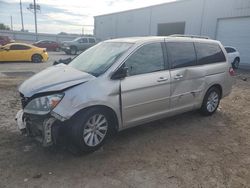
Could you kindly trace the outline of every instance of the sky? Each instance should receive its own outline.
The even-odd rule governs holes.
[[[168,2],[175,1],[176,0],[35,0],[40,5],[41,9],[37,14],[38,32],[43,33],[58,33],[62,32],[80,34],[84,33],[85,34],[93,34],[94,16],[111,13],[132,9],[144,7]],[[10,26],[12,16],[14,30],[21,30],[20,3],[19,5],[20,0],[0,0],[0,22]],[[26,8],[34,1],[32,0],[22,0],[23,15],[24,23],[24,29],[33,32],[35,31],[34,22],[34,14]]]

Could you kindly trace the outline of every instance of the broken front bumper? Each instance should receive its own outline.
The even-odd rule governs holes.
[[[49,115],[43,116],[28,114],[24,113],[22,109],[17,113],[16,118],[18,128],[22,131],[21,132],[28,134],[26,135],[32,137],[33,137],[38,141],[45,147],[52,146],[50,145],[56,144],[56,143],[58,139],[58,131],[59,123],[57,119]]]

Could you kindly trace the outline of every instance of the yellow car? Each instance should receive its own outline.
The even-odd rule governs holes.
[[[30,61],[35,63],[46,62],[48,59],[49,58],[46,49],[42,48],[39,48],[32,45],[21,43],[11,43],[0,47],[0,62],[5,62],[9,61],[13,62],[18,61]]]

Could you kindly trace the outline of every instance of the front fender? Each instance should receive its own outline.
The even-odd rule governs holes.
[[[117,117],[119,124],[119,129],[122,125],[120,107],[120,92],[119,87],[120,81],[106,81],[95,79],[97,80],[90,81],[86,83],[82,84],[65,91],[65,95],[61,102],[60,101],[59,105],[52,111],[63,117],[66,119],[70,119],[73,116],[78,112],[86,108],[94,106],[104,106],[109,108],[113,110],[115,113]]]

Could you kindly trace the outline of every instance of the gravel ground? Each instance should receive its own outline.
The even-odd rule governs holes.
[[[187,113],[124,131],[109,139],[103,147],[95,153],[77,156],[63,148],[44,149],[28,138],[21,136],[17,129],[14,119],[16,112],[20,109],[20,105],[17,87],[28,75],[7,76],[1,72],[15,72],[24,71],[37,72],[52,64],[55,59],[66,56],[61,53],[51,53],[50,63],[41,64],[21,63],[10,63],[0,64],[0,181],[0,187],[77,187],[111,187],[168,187],[172,188],[179,187],[191,188],[230,187],[235,188],[240,187],[250,187],[250,72],[238,72],[232,94],[223,100],[217,113],[211,117],[203,117],[196,112]]]

